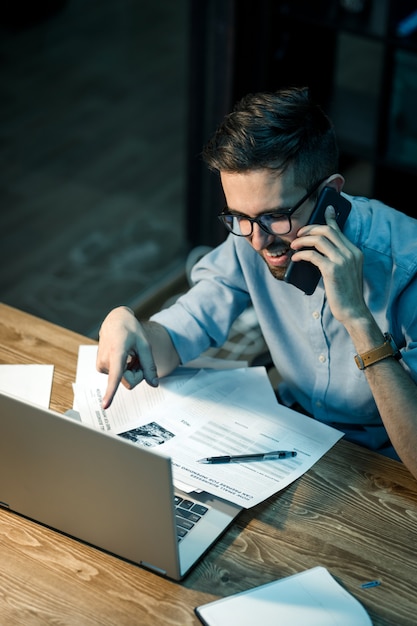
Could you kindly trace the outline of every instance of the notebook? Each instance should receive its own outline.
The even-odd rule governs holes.
[[[252,626],[256,623],[266,626],[275,626],[279,624],[293,624],[297,626],[371,626],[372,623],[368,614],[360,602],[336,581],[326,568],[318,566],[295,575],[279,580],[197,607],[195,611],[201,622],[207,626],[228,626],[233,623],[242,626]]]
[[[174,492],[170,459],[153,449],[147,449],[115,435],[96,430],[74,419],[6,394],[0,393],[0,506],[31,519],[174,580],[182,579],[239,514],[241,507],[206,493]],[[176,515],[176,506],[180,506],[180,513]]]

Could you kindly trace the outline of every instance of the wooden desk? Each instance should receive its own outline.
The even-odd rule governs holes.
[[[196,605],[292,574],[317,565],[324,565],[367,609],[375,626],[410,626],[417,623],[417,482],[401,464],[341,441],[305,475],[284,491],[241,515],[238,520],[183,582],[177,584],[4,510],[0,510],[0,622],[9,626],[54,623],[92,626],[175,625],[200,624],[192,611]],[[72,391],[79,344],[95,343],[84,337],[0,304],[0,363],[54,363],[55,370],[51,408],[62,412],[72,405]],[[379,579],[382,585],[367,590],[361,589],[361,582]]]

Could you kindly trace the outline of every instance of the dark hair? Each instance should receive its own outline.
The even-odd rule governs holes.
[[[307,87],[282,90],[272,93],[259,93],[246,95],[225,118],[203,151],[203,159],[211,170],[219,172],[223,171],[238,172],[266,168],[283,172],[292,164],[294,168],[295,182],[308,188],[319,180],[338,171],[338,149],[333,125],[321,108],[310,99]]]

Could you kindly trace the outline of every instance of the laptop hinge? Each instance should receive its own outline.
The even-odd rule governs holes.
[[[167,576],[167,574],[166,570],[164,570],[155,566],[144,561],[140,561],[140,565],[158,574],[163,576]]]

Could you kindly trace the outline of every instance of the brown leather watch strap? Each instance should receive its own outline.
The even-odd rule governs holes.
[[[385,341],[382,345],[365,352],[361,354],[356,354],[354,357],[357,367],[362,370],[371,365],[389,357],[396,356],[396,351],[392,344],[392,338],[388,333],[384,333]]]

